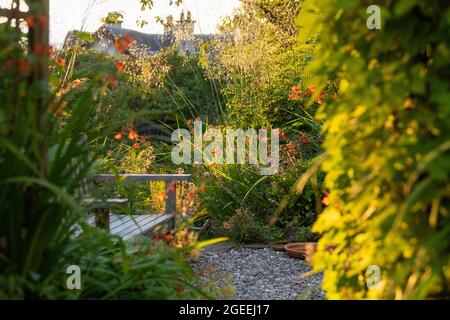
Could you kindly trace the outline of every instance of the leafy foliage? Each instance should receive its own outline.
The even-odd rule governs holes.
[[[189,57],[180,55],[176,50],[169,48],[156,55],[128,56],[113,56],[91,50],[82,50],[78,53],[73,75],[74,79],[94,79],[107,84],[107,88],[103,88],[99,93],[97,103],[102,112],[98,112],[108,118],[114,117],[122,118],[130,112],[139,113],[141,121],[145,119],[161,122],[170,127],[178,127],[180,119],[184,122],[197,117],[207,118],[211,123],[215,122],[221,117],[220,108],[222,101],[221,94],[216,90],[217,86],[214,80],[206,79],[204,70],[200,67],[197,56]]]
[[[79,187],[85,178],[92,172],[95,159],[105,146],[104,141],[121,126],[108,121],[107,113],[98,108],[98,100],[106,90],[111,90],[115,82],[94,76],[90,79],[77,79],[70,81],[63,76],[66,72],[64,59],[53,52],[47,53],[47,43],[37,42],[37,38],[29,37],[7,23],[0,23],[0,94],[3,99],[0,114],[0,199],[3,203],[0,218],[0,299],[125,298],[152,298],[165,299],[185,297],[193,298],[204,297],[192,284],[196,281],[184,258],[185,250],[154,246],[150,246],[148,242],[127,245],[111,235],[86,226],[84,209],[80,207],[77,196]],[[82,268],[82,291],[71,291],[66,288],[67,266],[77,264]],[[181,247],[185,239],[177,239],[178,235],[174,238],[176,246]],[[74,233],[79,226],[84,228],[80,237]],[[189,240],[191,236],[185,233],[183,237]],[[116,115],[113,122],[121,117]]]
[[[299,44],[295,37],[295,13],[299,10],[285,11],[286,7],[297,8],[296,1],[249,1],[244,3],[243,7],[237,14],[225,20],[221,27],[221,39],[214,42],[204,49],[201,61],[202,65],[206,68],[210,77],[220,81],[226,102],[227,123],[244,128],[280,126],[284,123],[295,118],[290,112],[295,111],[294,104],[289,102],[287,93],[292,87],[303,84],[303,68],[310,59],[312,44],[308,43]]]
[[[412,299],[448,296],[450,279],[450,219],[449,215],[450,195],[449,183],[450,129],[449,115],[450,43],[450,6],[446,1],[385,1],[381,4],[382,30],[369,30],[366,26],[368,1],[337,1],[327,0],[319,3],[305,0],[299,20],[302,30],[299,34],[300,43],[319,34],[319,46],[307,71],[315,75],[311,81],[324,87],[329,79],[338,78],[340,91],[337,100],[327,99],[319,111],[319,118],[323,120],[326,137],[324,144],[328,157],[322,168],[327,172],[326,185],[330,190],[330,205],[319,218],[313,229],[323,234],[314,260],[316,269],[325,271],[324,288],[330,298],[385,298]],[[365,282],[365,270],[370,265],[378,265],[381,269],[381,283],[379,288],[367,289]],[[329,245],[337,245],[335,251],[326,250]]]
[[[104,18],[103,17],[100,21],[105,24],[115,24],[122,23],[124,17],[122,12],[115,11],[111,11],[113,12],[109,12]]]

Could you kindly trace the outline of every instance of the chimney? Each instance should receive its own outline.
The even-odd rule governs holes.
[[[113,28],[120,29],[122,28],[122,22],[117,22],[119,23],[108,23],[105,25],[109,28]]]

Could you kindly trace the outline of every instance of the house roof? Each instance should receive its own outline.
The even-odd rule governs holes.
[[[119,25],[105,24],[93,33],[94,38],[101,42],[106,43],[117,40],[122,37],[127,36],[131,38],[134,42],[132,46],[131,45],[128,52],[132,55],[153,54],[170,45],[174,39],[172,39],[168,43],[163,34],[149,34],[129,29],[123,28]],[[217,35],[211,34],[194,34],[192,39],[196,42],[208,41],[218,37]],[[66,38],[64,46],[65,47],[71,44],[74,38],[74,32],[69,32]],[[83,43],[88,47],[89,47],[89,43]]]
[[[106,29],[117,39],[123,36],[128,36],[134,40],[138,46],[145,46],[147,50],[152,51],[160,51],[163,47],[163,35],[159,34],[149,34],[143,33],[133,30],[119,27],[111,26],[102,26]]]

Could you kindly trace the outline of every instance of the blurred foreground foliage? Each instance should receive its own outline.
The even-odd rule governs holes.
[[[367,298],[408,299],[448,297],[450,281],[450,160],[450,7],[448,1],[384,1],[381,5],[382,30],[369,30],[366,26],[368,1],[305,1],[298,20],[300,25],[299,42],[318,36],[319,42],[312,62],[306,70],[314,76],[310,82],[323,85],[330,79],[337,77],[339,82],[339,97],[335,100],[327,99],[319,110],[318,118],[324,121],[323,129],[326,135],[324,146],[328,156],[321,168],[327,173],[325,184],[330,189],[329,206],[314,225],[314,231],[324,234],[319,243],[319,251],[314,258],[316,270],[325,270],[324,287],[331,299]],[[380,287],[367,289],[366,281],[372,275],[364,274],[369,265],[377,265],[381,270]],[[338,247],[332,252],[326,250],[330,244]]]

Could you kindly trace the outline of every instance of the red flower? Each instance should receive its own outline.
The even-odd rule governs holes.
[[[38,22],[41,27],[45,26],[48,24],[48,20],[46,16],[45,15],[41,15],[37,17],[33,15],[29,15],[31,16],[26,17],[25,21],[27,25],[29,28],[33,28],[36,26],[36,22]]]
[[[117,80],[113,77],[115,76],[109,75],[107,77],[106,75],[103,79],[108,86],[112,89],[115,89],[117,86]]]
[[[46,16],[42,15],[40,16],[39,17],[39,22],[40,26],[46,26],[48,24],[48,20]]]
[[[31,15],[31,16],[26,17],[25,21],[29,28],[34,28],[35,24],[35,16]]]
[[[135,143],[133,146],[134,149],[139,149],[140,145],[139,143]]]
[[[279,132],[279,138],[283,140],[285,139],[285,134],[281,129]]]
[[[115,140],[121,140],[122,138],[123,137],[121,133],[117,133],[114,137]]]
[[[295,146],[292,142],[288,142],[285,147],[287,148],[285,149],[289,152],[295,151]]]
[[[300,142],[304,144],[308,143],[309,139],[310,138],[306,135],[301,135],[299,138]]]
[[[125,68],[125,64],[121,61],[117,61],[116,64],[117,71],[120,73],[124,72]]]
[[[33,53],[37,56],[40,57],[45,55],[49,53],[49,48],[45,45],[41,43],[36,43],[34,49]]]
[[[65,60],[62,58],[58,56],[58,57],[55,58],[55,60],[56,64],[60,66],[60,67],[64,67],[65,65]]]
[[[134,140],[138,139],[138,135],[136,131],[132,130],[130,130],[128,137],[130,140]]]
[[[59,116],[61,115],[63,110],[67,107],[67,102],[65,101],[61,103],[59,107],[55,112],[56,115]]]
[[[329,206],[330,202],[329,195],[328,193],[324,193],[324,196],[322,200],[322,204],[326,205],[324,206]]]
[[[321,104],[323,103],[323,99],[325,95],[325,94],[322,90],[316,99],[316,103]]]
[[[164,191],[160,192],[156,194],[155,193],[154,199],[159,202],[161,202],[165,200],[166,196]]]
[[[122,37],[115,41],[115,46],[118,52],[123,53],[127,51],[129,47],[133,42],[133,40],[131,37],[127,36],[122,36]]]
[[[289,93],[288,100],[291,101],[295,101],[300,100],[301,96],[301,92],[300,88],[296,87],[293,87],[290,94]]]
[[[315,92],[316,86],[312,85],[313,86],[309,86],[306,90],[305,92],[307,96],[310,96]]]
[[[80,87],[82,85],[82,81],[79,79],[77,79],[73,81],[71,85],[71,87],[72,89]]]
[[[291,91],[292,94],[297,94],[297,95],[301,93],[301,91],[299,87],[294,86]]]
[[[169,232],[166,232],[163,236],[166,243],[169,243],[174,240],[174,237],[171,232],[167,231]]]

